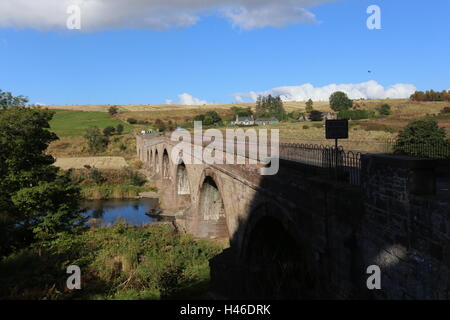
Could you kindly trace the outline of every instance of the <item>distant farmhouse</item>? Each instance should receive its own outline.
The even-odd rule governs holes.
[[[236,120],[231,123],[231,125],[249,126],[251,126],[255,124],[255,122],[253,116],[247,117],[240,117],[236,116]]]
[[[322,116],[323,120],[330,120],[337,119],[337,115],[335,113],[329,112],[322,112]],[[309,114],[302,114],[299,120],[302,121],[311,121]]]
[[[279,122],[280,121],[276,118],[272,117],[273,118],[265,118],[257,119],[255,122],[256,125],[265,126],[265,125],[278,124]]]

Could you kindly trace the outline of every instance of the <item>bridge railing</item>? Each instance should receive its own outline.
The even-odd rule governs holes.
[[[310,144],[298,144],[280,143],[280,158],[283,159],[297,162],[316,167],[323,168],[325,172],[349,183],[355,185],[360,185],[361,158],[361,152],[346,151],[340,146],[336,151],[336,147]]]

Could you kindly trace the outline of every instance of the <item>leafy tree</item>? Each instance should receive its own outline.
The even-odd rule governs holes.
[[[203,114],[199,114],[201,115],[197,115],[194,117],[194,121],[199,121],[204,122],[205,118],[205,115]]]
[[[115,128],[111,126],[107,126],[107,127],[103,129],[103,132],[104,136],[108,137],[113,135],[114,134],[116,129]]]
[[[91,126],[87,128],[85,136],[84,136],[88,143],[89,149],[92,153],[102,152],[105,150],[109,142],[109,140],[107,136],[102,135],[99,128],[95,126]]]
[[[306,103],[306,107],[305,109],[306,113],[311,113],[309,112],[313,111],[313,103],[312,99],[309,99]]]
[[[0,108],[17,107],[24,106],[29,102],[28,98],[21,95],[19,96],[13,96],[11,92],[4,92],[0,89]]]
[[[286,119],[286,112],[284,108],[283,103],[280,97],[274,97],[270,95],[266,96],[259,96],[256,103],[256,111],[255,113],[256,117],[261,118],[275,117],[279,120],[283,120]]]
[[[161,132],[162,132],[166,131],[167,127],[165,123],[160,119],[157,119],[155,122],[155,128],[159,130]]]
[[[351,108],[352,108],[353,102],[353,101],[349,99],[346,93],[339,91],[337,91],[332,94],[329,99],[330,104],[330,108],[335,111],[338,112],[342,110],[347,110]]]
[[[112,116],[118,113],[118,109],[117,106],[113,106],[109,108],[108,111],[111,116]]]
[[[249,117],[253,115],[253,112],[250,107],[245,108],[241,107],[233,106],[231,109],[233,113],[233,118],[236,118],[236,116],[241,117]]]
[[[409,123],[399,134],[393,151],[398,154],[403,154],[427,157],[431,155],[440,156],[434,151],[439,149],[445,152],[450,148],[450,142],[446,138],[446,133],[444,128],[440,128],[435,120],[428,118],[420,120],[416,120]]]
[[[323,119],[322,112],[321,112],[317,110],[314,110],[309,113],[309,117],[311,121],[322,121]]]
[[[203,123],[205,125],[212,125],[214,122],[213,118],[209,115],[205,115]]]
[[[386,116],[391,114],[391,109],[390,105],[385,103],[386,104],[382,104],[378,109],[378,111],[380,115],[384,115]]]
[[[36,240],[54,238],[61,232],[74,232],[81,228],[84,220],[78,206],[80,191],[66,175],[58,175],[58,168],[53,166],[55,159],[44,152],[49,144],[58,139],[56,135],[48,130],[53,113],[46,110],[31,108],[18,107],[0,110],[0,254],[5,254],[15,248],[25,247]]]
[[[118,135],[121,135],[122,134],[124,130],[124,126],[122,124],[118,124],[115,129],[115,131],[116,131]]]
[[[214,124],[219,123],[223,120],[221,118],[216,111],[209,111],[205,113],[205,118],[209,116],[211,118],[212,122],[211,124]]]

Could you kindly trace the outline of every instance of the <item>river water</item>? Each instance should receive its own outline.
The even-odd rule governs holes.
[[[112,199],[110,200],[93,200],[83,201],[80,203],[81,207],[87,209],[86,214],[91,218],[89,222],[92,224],[104,226],[110,226],[116,224],[118,221],[123,220],[128,224],[138,226],[154,222],[157,220],[146,215],[148,213],[153,209],[158,209],[158,199],[138,199],[122,200]]]

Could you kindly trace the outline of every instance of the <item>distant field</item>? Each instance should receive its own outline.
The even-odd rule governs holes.
[[[119,123],[124,126],[124,133],[130,132],[133,128],[132,126],[118,119],[113,119],[108,113],[102,112],[69,111],[67,110],[55,110],[56,112],[50,124],[52,132],[53,130],[59,137],[80,136],[85,135],[86,129],[90,126],[96,126],[102,129],[108,126],[112,126],[116,127]]]

